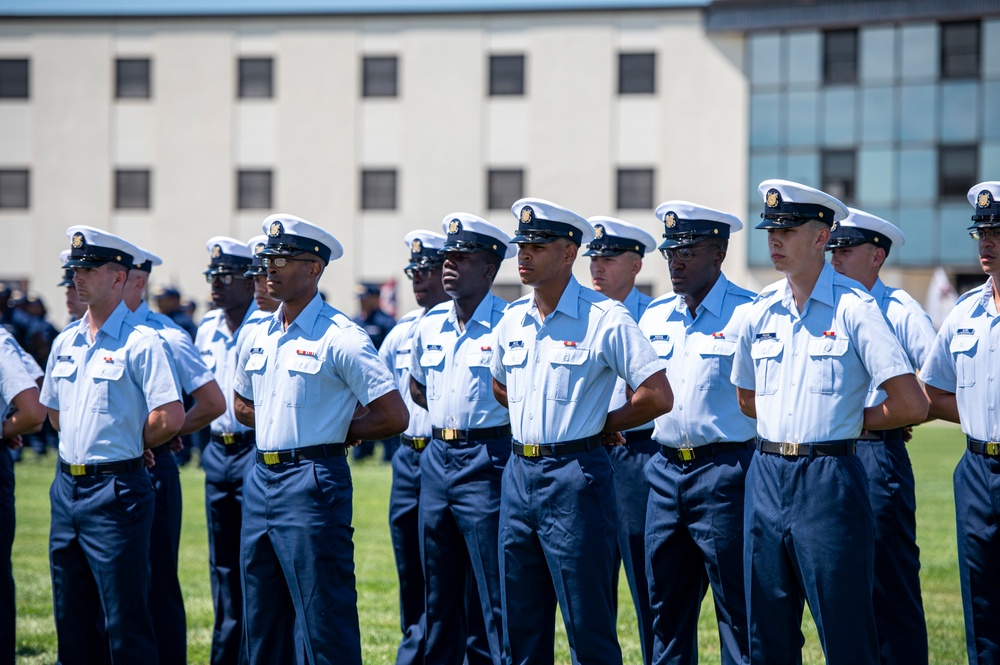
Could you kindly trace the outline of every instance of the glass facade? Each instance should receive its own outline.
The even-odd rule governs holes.
[[[1000,179],[1000,18],[970,23],[922,23],[862,26],[855,31],[796,30],[754,33],[747,36],[747,69],[750,87],[749,225],[755,225],[762,205],[756,187],[765,178],[785,178],[820,188],[837,184],[845,194],[845,203],[887,218],[907,232],[906,246],[890,255],[888,264],[916,267],[944,266],[976,267],[975,243],[963,243],[972,208],[955,194],[960,179],[965,190],[980,180]],[[764,233],[750,233],[750,265],[770,267]],[[976,34],[976,41],[961,37]]]

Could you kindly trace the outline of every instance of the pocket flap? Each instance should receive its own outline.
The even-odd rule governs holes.
[[[248,359],[245,366],[245,370],[250,371],[262,370],[265,367],[267,358],[265,354],[261,353],[252,353]]]
[[[547,356],[548,361],[553,364],[578,366],[583,364],[587,360],[588,354],[586,350],[575,347],[558,347],[549,349]]]
[[[703,341],[699,353],[703,356],[730,356],[734,355],[737,345],[737,340],[719,339],[707,337]]]
[[[298,356],[287,362],[287,369],[291,372],[296,372],[313,375],[318,372],[322,364],[320,360],[314,357],[302,356]]]
[[[445,351],[430,350],[425,352],[421,355],[420,362],[420,367],[436,367],[442,363],[445,357]]]
[[[780,355],[783,349],[783,342],[775,339],[756,340],[751,346],[751,356],[753,359],[774,358]]]
[[[674,343],[668,340],[657,340],[650,343],[658,356],[662,358],[668,358],[672,354]]]
[[[960,335],[956,335],[951,339],[949,347],[950,351],[954,353],[965,353],[974,349],[978,341],[978,337],[974,335],[969,335],[964,334]]]
[[[492,351],[473,351],[468,354],[467,358],[468,366],[471,367],[490,367],[492,363]]]
[[[97,365],[92,368],[90,373],[92,378],[96,379],[114,381],[120,379],[124,372],[124,365],[112,363],[106,363]]]
[[[209,370],[215,369],[216,365],[216,360],[214,354],[210,351],[206,351],[201,353],[201,360]]]
[[[828,357],[837,357],[842,356],[847,352],[849,344],[849,340],[845,338],[839,339],[816,338],[809,341],[808,348],[808,352],[810,356]]]
[[[61,362],[57,362],[53,368],[52,372],[52,376],[56,378],[66,378],[72,376],[76,371],[76,363],[63,361]]]
[[[527,356],[527,349],[521,348],[514,348],[506,351],[501,362],[505,366],[519,366],[525,363]]]

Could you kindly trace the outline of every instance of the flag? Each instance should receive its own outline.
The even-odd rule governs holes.
[[[957,293],[943,268],[939,266],[935,270],[927,290],[924,304],[925,310],[930,317],[936,329],[940,328],[944,320],[953,308],[957,300]]]

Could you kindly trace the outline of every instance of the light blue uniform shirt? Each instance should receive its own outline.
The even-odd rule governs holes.
[[[142,434],[149,413],[157,407],[182,399],[172,360],[164,342],[153,329],[135,322],[124,302],[120,302],[92,340],[89,329],[89,312],[77,323],[67,327],[54,341],[48,361],[40,400],[47,408],[59,411],[60,430],[59,451],[62,460],[72,464],[84,464],[131,459],[142,455],[144,448]]]
[[[497,381],[506,385],[513,438],[522,443],[553,444],[591,436],[601,432],[607,419],[608,407],[617,376],[636,388],[662,368],[661,362],[629,313],[621,304],[579,284],[572,276],[555,310],[543,319],[536,306],[534,295],[528,295],[510,304],[496,330],[492,372]]]
[[[404,434],[411,437],[432,437],[432,428],[429,411],[413,402],[409,386],[411,363],[413,352],[413,341],[417,325],[425,312],[423,307],[405,314],[388,333],[378,351],[381,358],[395,378],[397,386],[409,411],[410,419]]]
[[[693,318],[682,295],[671,293],[653,301],[638,325],[664,363],[674,396],[673,411],[656,418],[653,438],[661,444],[672,447],[695,447],[709,443],[745,441],[756,436],[756,422],[743,414],[739,407],[736,390],[730,379],[739,335],[756,294],[731,283],[722,273],[698,307]]]
[[[871,384],[880,385],[889,378],[913,372],[904,352],[874,300],[859,283],[835,272],[826,262],[803,310],[799,315],[788,281],[782,280],[767,287],[752,305],[740,332],[731,381],[738,387],[756,392],[757,434],[764,439],[782,442],[816,442],[857,438],[862,430],[864,404]]]
[[[211,423],[211,432],[216,435],[242,433],[252,430],[236,420],[234,412],[234,397],[233,384],[239,355],[238,341],[242,332],[253,317],[261,311],[252,300],[239,328],[235,331],[230,331],[224,312],[220,309],[215,309],[207,313],[199,326],[194,343],[200,351],[202,360],[214,376],[226,400],[226,411]]]
[[[1000,441],[1000,391],[997,386],[1000,381],[1000,320],[993,297],[993,280],[991,276],[985,284],[965,294],[944,321],[935,339],[921,372],[921,379],[928,385],[955,394],[963,432],[973,438],[986,441]]]
[[[922,367],[936,335],[932,321],[917,301],[904,290],[886,286],[879,277],[872,288],[871,294],[888,320],[889,326],[900,342],[909,361],[914,368]],[[870,385],[866,406],[871,406],[879,404],[886,399],[886,394],[875,385]]]
[[[434,427],[466,429],[503,426],[511,421],[507,410],[497,402],[492,390],[492,377],[490,366],[495,354],[494,332],[497,324],[501,319],[507,302],[488,292],[474,312],[464,331],[460,331],[453,301],[442,303],[431,309],[420,322],[415,333],[411,371],[415,380],[424,385],[431,422]]]
[[[622,304],[637,323],[640,320],[653,299],[637,289],[634,286]],[[616,382],[609,406],[609,412],[619,408],[626,403],[626,382],[619,377]],[[649,423],[633,428],[633,430],[638,430],[649,429]]]
[[[30,365],[26,364],[22,356],[23,351],[12,336],[4,329],[4,334],[0,336],[0,417],[5,416],[8,408],[15,397],[26,390],[37,387],[36,380],[29,372]],[[7,454],[5,450],[0,450],[0,454]],[[32,363],[37,367],[37,363],[32,359]]]
[[[171,356],[180,386],[185,393],[190,394],[215,379],[203,361],[199,352],[187,332],[165,315],[152,312],[144,301],[139,306],[131,315],[139,325],[145,325],[156,331],[164,341]]]
[[[33,357],[19,345],[14,337],[4,327],[0,326],[0,344],[6,344],[8,340],[12,343],[24,368],[27,372],[32,380],[35,381],[44,376],[44,372]],[[5,413],[5,411],[0,411],[0,414]]]
[[[322,444],[344,442],[358,401],[364,405],[396,389],[393,377],[378,356],[367,334],[342,313],[324,302],[317,294],[284,332],[282,311],[252,327],[241,350],[234,381],[234,390],[246,399],[254,402],[257,448],[263,451],[287,450]]]

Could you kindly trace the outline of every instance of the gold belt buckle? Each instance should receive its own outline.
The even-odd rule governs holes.
[[[787,442],[782,442],[779,446],[779,454],[786,456],[798,456],[799,450],[799,443]]]
[[[522,456],[528,458],[538,457],[541,456],[540,444],[522,444]]]
[[[82,476],[86,474],[86,465],[82,464],[70,464],[70,472],[71,476]]]
[[[223,445],[228,446],[236,443],[236,435],[233,433],[225,433],[221,435]]]
[[[424,449],[428,444],[428,437],[412,437],[412,448],[416,451],[420,451]]]
[[[458,440],[458,429],[454,428],[444,428],[442,431],[442,436],[443,440],[447,441],[451,441]]]
[[[991,441],[985,443],[985,451],[986,455],[993,456],[1000,455],[1000,442]]]
[[[275,452],[263,452],[263,460],[265,464],[270,465],[274,465],[280,463],[280,456],[279,452]]]
[[[696,456],[693,448],[687,447],[682,447],[677,449],[680,461],[689,461],[694,460]]]

